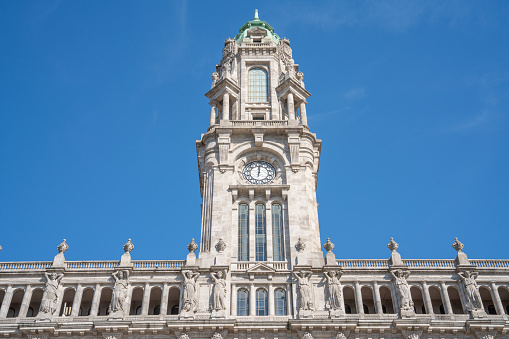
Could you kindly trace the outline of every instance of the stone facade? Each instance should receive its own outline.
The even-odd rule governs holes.
[[[452,246],[457,252],[456,259],[432,260],[401,259],[395,239],[390,238],[388,259],[336,259],[331,238],[322,245],[320,240],[316,194],[321,142],[307,125],[306,106],[310,94],[304,87],[304,76],[292,58],[290,43],[287,39],[280,39],[269,24],[260,20],[256,14],[254,19],[243,25],[236,37],[225,41],[222,58],[212,75],[211,89],[206,95],[210,100],[210,127],[196,143],[202,199],[202,221],[200,247],[192,238],[186,260],[138,261],[131,258],[134,245],[129,238],[119,261],[66,261],[64,254],[69,248],[64,239],[53,262],[0,263],[0,334],[4,337],[48,338],[52,337],[157,338],[287,338],[509,338],[509,260],[477,260],[468,258],[460,241],[456,238]]]

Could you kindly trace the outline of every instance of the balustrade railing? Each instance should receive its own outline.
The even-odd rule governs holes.
[[[345,269],[385,269],[389,268],[389,260],[385,259],[336,259],[337,263]],[[453,259],[403,259],[403,264],[407,265],[410,269],[455,269],[455,262]],[[132,260],[133,268],[137,270],[174,269],[179,269],[185,265],[185,260]],[[66,266],[67,270],[90,270],[113,269],[119,266],[120,261],[66,261]],[[24,271],[43,270],[52,266],[52,261],[44,261],[40,262],[0,262],[0,272],[5,271]],[[509,269],[509,260],[505,259],[470,259],[470,263],[480,269]],[[289,269],[289,263],[285,261],[263,262],[263,263],[277,270],[285,270]],[[244,262],[233,262],[233,268],[237,270],[246,270],[260,263],[256,262],[242,261]]]
[[[184,266],[186,261],[184,260],[162,260],[154,261],[150,260],[147,260],[143,261],[133,261],[133,265],[135,269],[176,269],[180,268]]]
[[[119,261],[67,261],[66,264],[67,269],[79,270],[102,269],[107,269],[114,268],[119,265]]]
[[[27,270],[41,270],[52,266],[52,262],[50,261],[46,261],[48,262],[8,262],[0,263],[0,271],[6,271]]]
[[[288,120],[231,120],[230,122],[232,126],[248,126],[246,127],[253,126],[284,126],[288,124]]]

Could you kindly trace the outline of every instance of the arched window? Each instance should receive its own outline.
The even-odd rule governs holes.
[[[278,316],[283,316],[287,315],[286,302],[286,292],[282,289],[276,289],[274,293],[274,297],[275,315]]]
[[[248,316],[249,314],[249,294],[247,290],[245,289],[239,289],[237,292],[237,316]]]
[[[263,289],[258,289],[256,292],[256,315],[259,316],[264,316],[268,315],[267,300],[267,292]]]
[[[249,208],[247,204],[239,204],[238,212],[239,216],[238,223],[238,261],[249,261]]]
[[[265,205],[261,204],[256,204],[255,209],[255,261],[266,261],[266,226],[265,209]]]
[[[282,208],[280,204],[272,204],[272,222],[273,244],[273,261],[284,261],[284,246],[283,231],[283,227]]]
[[[267,77],[266,71],[260,68],[254,68],[249,71],[249,102],[268,102]]]

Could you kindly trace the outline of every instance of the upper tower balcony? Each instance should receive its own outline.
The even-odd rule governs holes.
[[[211,109],[210,114],[210,129],[217,125],[239,127],[264,126],[294,126],[301,125],[307,129],[306,99],[311,95],[305,88],[303,78],[303,73],[299,71],[299,65],[294,62],[289,40],[285,38],[281,39],[274,31],[273,27],[266,22],[259,19],[256,9],[254,19],[245,23],[234,38],[225,41],[220,64],[216,66],[216,70],[212,75],[212,81],[211,90],[205,94],[210,100]]]

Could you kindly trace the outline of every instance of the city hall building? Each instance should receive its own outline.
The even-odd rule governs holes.
[[[303,74],[293,59],[289,40],[280,38],[271,26],[256,15],[254,19],[244,24],[234,39],[225,40],[221,59],[212,75],[211,89],[205,94],[210,101],[210,113],[202,116],[210,121],[209,127],[196,143],[202,203],[201,237],[198,244],[193,240],[188,244],[189,253],[184,260],[132,261],[130,253],[134,247],[130,239],[123,247],[123,253],[118,261],[66,261],[64,255],[68,247],[64,239],[53,262],[0,262],[0,337],[37,339],[54,338],[85,338],[130,339],[144,338],[205,339],[237,338],[241,339],[384,338],[475,338],[480,339],[509,338],[509,260],[481,260],[468,258],[459,239],[450,239],[458,257],[440,260],[412,259],[400,258],[397,241],[388,238],[387,259],[336,259],[332,240],[320,241],[316,192],[322,142],[308,126],[306,108],[310,94],[305,87]]]

